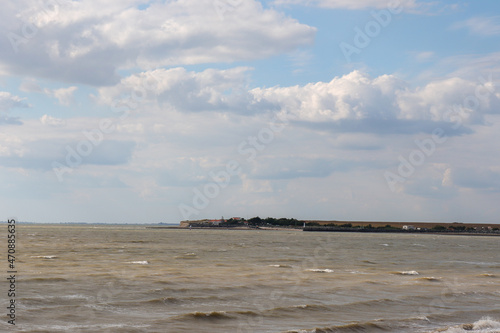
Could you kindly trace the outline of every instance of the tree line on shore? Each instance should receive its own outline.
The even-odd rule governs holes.
[[[326,223],[321,224],[317,222],[313,222],[291,218],[275,218],[271,217],[263,218],[256,216],[247,220],[243,218],[237,219],[231,218],[220,223],[221,226],[240,226],[247,225],[253,227],[273,226],[288,227],[301,227],[305,225],[307,227],[330,228],[349,229],[353,230],[355,229],[384,230],[391,231],[402,230],[402,228],[398,226],[398,227],[388,224],[380,226],[372,226],[372,224],[363,225],[354,225],[350,223],[341,223],[337,224],[333,223]],[[436,225],[431,228],[418,228],[417,231],[440,232],[478,232],[478,230],[473,227],[453,224],[448,226]],[[500,232],[499,228],[494,228],[489,231]]]

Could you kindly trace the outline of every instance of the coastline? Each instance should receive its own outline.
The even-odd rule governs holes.
[[[347,232],[352,233],[373,233],[410,234],[417,235],[421,234],[426,235],[439,235],[462,236],[500,236],[500,232],[476,232],[436,231],[420,231],[410,230],[412,231],[398,229],[394,230],[363,229],[351,228],[340,229],[316,228],[312,227],[300,228],[270,227],[248,227],[244,226],[230,227],[213,226],[197,227],[165,226],[147,226],[146,229],[159,229],[182,230],[226,230],[249,231],[292,231],[299,232],[297,231],[310,232],[332,232],[343,233]]]

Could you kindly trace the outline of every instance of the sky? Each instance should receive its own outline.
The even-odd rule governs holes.
[[[12,217],[29,222],[176,223],[182,220],[227,217],[286,217],[327,220],[475,222],[500,223],[500,2],[489,0],[267,0],[179,0],[175,1],[111,0],[22,0],[3,4],[0,19],[0,206],[4,219]]]

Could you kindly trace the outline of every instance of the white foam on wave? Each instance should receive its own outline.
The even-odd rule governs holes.
[[[412,270],[410,271],[403,271],[394,273],[394,274],[403,275],[419,275],[419,272],[415,271],[416,270]]]
[[[269,267],[284,268],[291,268],[291,266],[290,265],[280,264],[271,264],[273,265],[269,265]]]
[[[441,281],[442,278],[440,277],[429,276],[427,277],[422,277],[414,279],[417,281],[424,281],[437,282]]]
[[[148,265],[150,263],[147,261],[132,261],[130,262],[126,262],[132,264]]]
[[[500,321],[495,320],[489,317],[484,317],[479,320],[471,324],[465,324],[451,327],[445,330],[439,330],[434,332],[447,333],[471,333],[469,332],[478,333],[496,333],[500,332]]]
[[[491,278],[498,277],[494,274],[488,273],[483,273],[478,276],[483,277],[487,277]]]
[[[334,271],[335,270],[327,269],[307,269],[306,271],[312,272],[325,273],[333,273]]]
[[[43,256],[43,255],[41,256],[31,256],[31,258],[46,259],[54,259],[58,258],[57,256],[53,255]]]

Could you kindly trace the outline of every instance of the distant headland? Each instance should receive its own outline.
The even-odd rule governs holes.
[[[392,222],[370,221],[344,221],[332,220],[328,221],[316,220],[300,220],[292,218],[272,218],[274,217],[261,218],[257,216],[249,219],[234,217],[227,219],[213,219],[191,220],[181,221],[179,228],[196,229],[271,229],[293,229],[307,231],[353,232],[381,232],[404,233],[429,233],[452,234],[463,234],[500,235],[500,224],[478,223],[463,223],[455,222],[451,223],[429,222]]]

